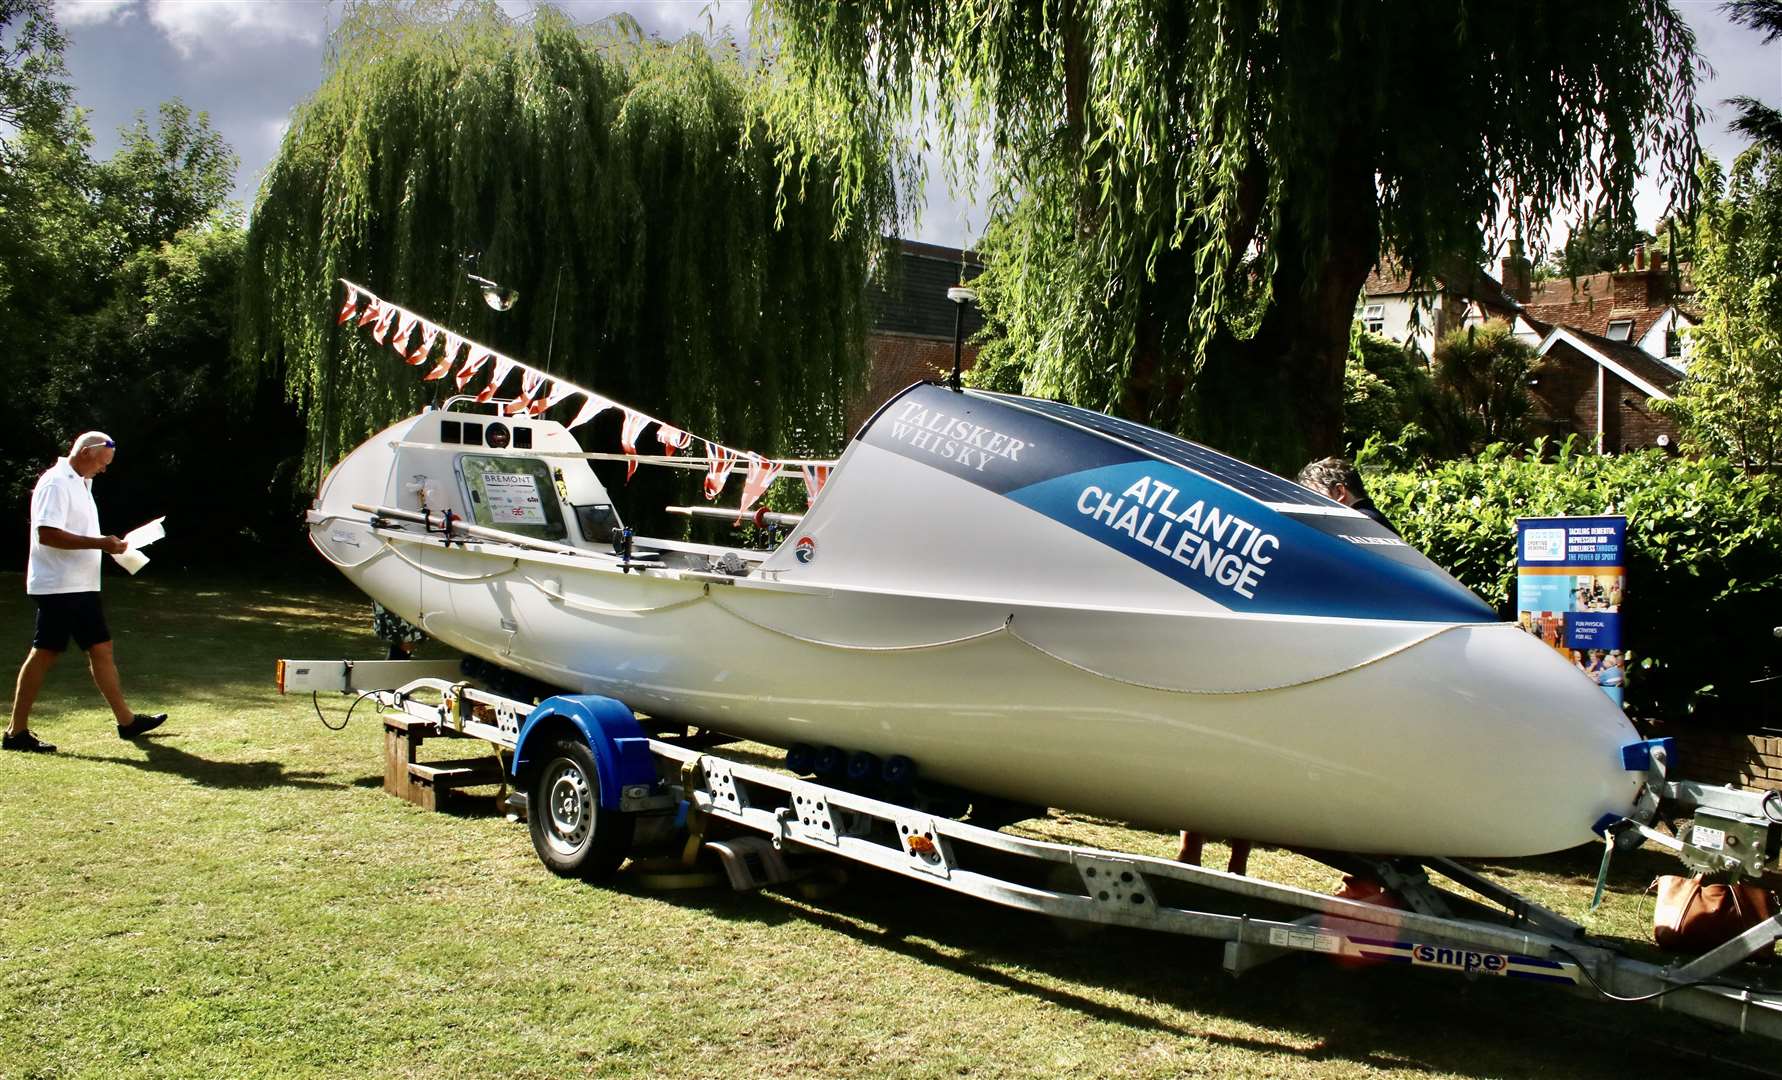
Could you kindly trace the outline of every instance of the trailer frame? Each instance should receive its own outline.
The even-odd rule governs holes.
[[[1290,885],[1149,856],[1024,838],[645,734],[625,705],[599,695],[560,695],[532,704],[422,669],[396,687],[369,685],[401,674],[400,662],[279,661],[280,692],[333,690],[375,699],[388,718],[431,723],[441,735],[479,739],[506,753],[503,770],[516,784],[506,803],[516,817],[530,809],[525,785],[529,743],[535,731],[572,732],[587,742],[597,761],[600,812],[634,815],[665,830],[684,815],[692,833],[688,862],[702,843],[719,856],[734,888],[752,889],[789,880],[798,873],[787,859],[830,856],[1008,907],[1063,919],[1223,940],[1223,968],[1236,977],[1295,952],[1542,983],[1601,1000],[1646,1002],[1745,1033],[1782,1040],[1782,984],[1766,985],[1744,962],[1782,937],[1782,912],[1703,956],[1657,964],[1629,957],[1575,923],[1449,858],[1378,858],[1331,852],[1300,852],[1341,870],[1366,873],[1405,901],[1405,910],[1318,893]],[[1776,799],[1664,779],[1668,746],[1650,746],[1654,791],[1726,817],[1767,819],[1782,809]],[[1613,851],[1658,836],[1696,868],[1717,866],[1718,854],[1625,820],[1604,823],[1604,870]],[[705,840],[711,823],[724,823],[745,837]]]

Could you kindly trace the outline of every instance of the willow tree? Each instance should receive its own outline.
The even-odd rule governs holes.
[[[828,192],[838,151],[813,141],[795,148],[768,136],[736,47],[692,37],[669,44],[645,38],[629,19],[581,27],[547,6],[516,22],[494,5],[361,5],[350,8],[334,39],[324,83],[296,112],[258,195],[249,237],[239,349],[252,371],[280,373],[308,416],[310,471],[370,432],[443,392],[352,326],[335,326],[342,276],[523,361],[727,442],[768,451],[836,449],[845,394],[862,380],[864,340],[863,285],[874,232],[836,219]],[[504,313],[489,310],[466,281],[466,255],[480,274],[519,291],[520,303]],[[861,192],[868,206],[891,197],[881,168]]]
[[[809,114],[848,118],[859,131],[893,131],[899,119],[933,112],[952,164],[966,173],[982,151],[995,184],[980,293],[989,326],[988,364],[1016,364],[1027,388],[1181,429],[1284,465],[1340,449],[1343,365],[1359,287],[1384,250],[1421,279],[1483,259],[1488,234],[1500,221],[1536,240],[1543,223],[1567,212],[1626,217],[1642,162],[1656,162],[1686,195],[1694,150],[1696,64],[1691,33],[1666,0],[1592,0],[1459,4],[1403,0],[961,0],[957,2],[766,0],[759,40],[777,50],[785,90],[774,116],[789,125]]]

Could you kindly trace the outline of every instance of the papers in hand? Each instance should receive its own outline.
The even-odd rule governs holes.
[[[112,556],[117,563],[132,575],[148,564],[149,558],[138,550],[166,536],[163,524],[165,516],[155,519],[141,526],[122,537],[127,547],[126,551]]]
[[[163,525],[165,517],[161,516],[141,526],[122,537],[128,548],[137,550],[165,537],[165,531]]]

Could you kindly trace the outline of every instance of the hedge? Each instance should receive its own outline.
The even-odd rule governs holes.
[[[1782,682],[1761,682],[1782,672],[1782,643],[1771,632],[1782,620],[1782,476],[1748,475],[1725,460],[1670,457],[1658,450],[1614,456],[1575,452],[1570,440],[1555,454],[1540,443],[1525,457],[1500,444],[1476,457],[1397,472],[1368,469],[1368,451],[1359,454],[1370,494],[1406,539],[1511,618],[1515,592],[1515,522],[1518,517],[1623,514],[1628,518],[1627,590],[1623,610],[1623,640],[1631,659],[1626,708],[1640,720],[1746,729],[1778,724]]]

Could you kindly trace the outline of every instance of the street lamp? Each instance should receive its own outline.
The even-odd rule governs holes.
[[[504,312],[511,309],[517,301],[519,293],[514,289],[475,274],[467,274],[467,280],[480,287],[486,305],[493,311]]]
[[[956,305],[955,318],[954,363],[948,386],[956,392],[961,390],[962,338],[963,312],[966,303],[976,303],[977,291],[969,286],[960,285],[951,287],[947,291],[947,298]]]

